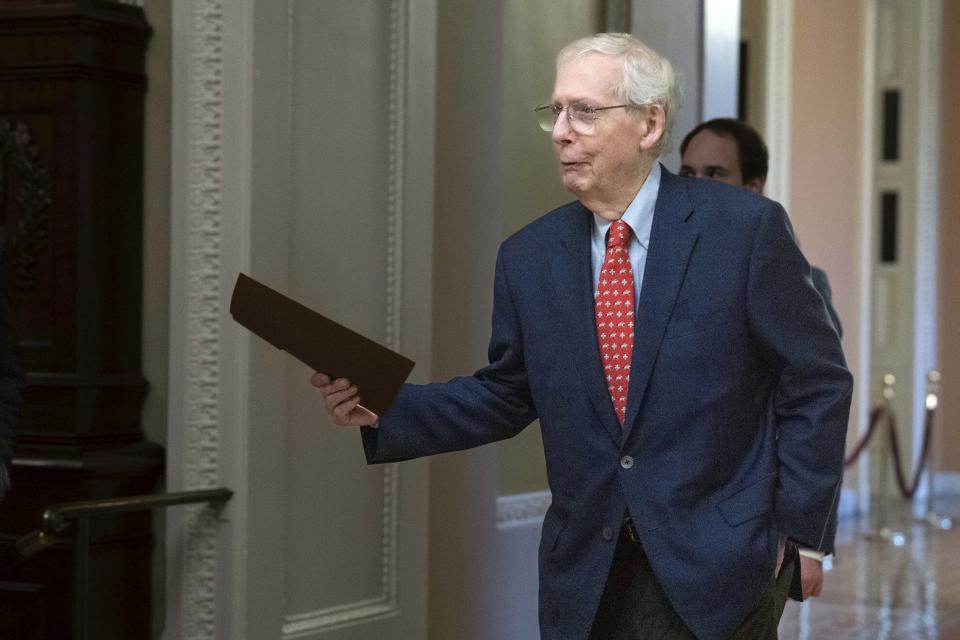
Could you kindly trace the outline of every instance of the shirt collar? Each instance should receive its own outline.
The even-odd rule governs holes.
[[[636,239],[645,250],[648,248],[653,216],[661,179],[661,168],[659,162],[655,162],[653,167],[637,194],[628,206],[621,219],[630,226]],[[594,237],[604,241],[612,222],[594,213]]]

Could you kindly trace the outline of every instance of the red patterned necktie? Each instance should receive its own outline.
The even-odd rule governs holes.
[[[609,231],[605,256],[600,275],[595,305],[598,340],[607,384],[618,420],[622,425],[625,419],[634,333],[634,310],[635,300],[634,279],[627,248],[631,232],[630,226],[621,220],[616,220]]]

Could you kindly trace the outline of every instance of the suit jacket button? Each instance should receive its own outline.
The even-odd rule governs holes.
[[[624,455],[621,459],[620,463],[622,468],[627,469],[631,469],[634,463],[634,459],[628,455]]]
[[[607,541],[612,541],[613,537],[613,531],[611,527],[605,526],[602,531],[603,538]]]

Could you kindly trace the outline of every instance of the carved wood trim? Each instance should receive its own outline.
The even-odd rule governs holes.
[[[14,124],[7,118],[0,118],[0,203],[5,201],[4,196],[7,184],[7,167],[8,163],[22,175],[23,181],[14,198],[22,213],[17,219],[15,232],[12,241],[13,265],[13,283],[18,290],[28,290],[38,286],[34,271],[37,255],[48,246],[50,227],[48,211],[53,201],[51,180],[49,171],[32,142],[28,127],[23,123]]]

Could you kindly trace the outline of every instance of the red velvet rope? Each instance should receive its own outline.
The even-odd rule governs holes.
[[[884,410],[882,406],[876,406],[871,411],[868,429],[866,433],[857,444],[851,454],[844,458],[844,467],[849,467],[854,463],[869,443],[874,434],[879,423],[879,419]]]
[[[867,446],[874,435],[881,421],[881,416],[886,418],[886,422],[889,427],[888,432],[896,479],[900,491],[904,498],[911,499],[918,489],[921,476],[926,465],[932,438],[933,409],[926,409],[924,428],[923,442],[917,467],[909,484],[906,479],[897,434],[897,428],[894,416],[885,405],[879,405],[871,410],[869,425],[867,431],[848,456],[844,457],[844,467],[849,467],[855,462]]]
[[[921,475],[926,464],[931,439],[933,410],[927,409],[925,417],[923,440],[920,457],[913,478],[908,486],[906,481],[900,454],[896,425],[892,414],[888,410],[887,415],[890,427],[889,434],[896,478],[899,489],[904,498],[911,499],[917,491]]]

